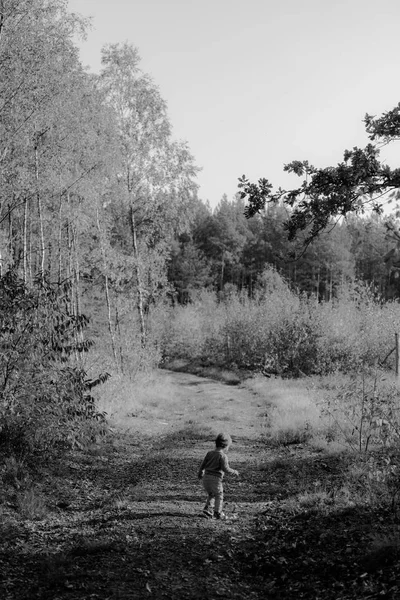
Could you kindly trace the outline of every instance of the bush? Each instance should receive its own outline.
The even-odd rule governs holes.
[[[321,409],[326,421],[330,422],[331,437],[343,439],[348,446],[355,450],[366,453],[370,446],[397,446],[400,438],[400,392],[398,382],[393,380],[382,372],[365,368],[362,373],[334,379],[331,386],[328,379],[324,381]]]
[[[265,274],[253,298],[249,298],[245,293],[231,293],[222,301],[218,301],[215,294],[203,292],[190,304],[171,309],[160,336],[160,346],[161,354],[171,359],[183,359],[221,366],[242,368],[292,376],[359,371],[364,365],[371,366],[379,362],[392,367],[394,355],[390,353],[394,346],[394,331],[400,331],[400,305],[396,302],[383,304],[372,288],[364,284],[354,284],[342,290],[340,296],[333,303],[318,303],[315,298],[308,298],[291,290],[275,271]]]
[[[313,372],[318,336],[308,299],[299,297],[290,291],[288,287],[284,286],[279,288],[269,288],[258,292],[255,299],[250,299],[244,294],[232,294],[223,302],[217,302],[216,296],[205,292],[191,304],[177,307],[171,312],[163,333],[161,344],[162,354],[170,359],[184,358],[208,364],[257,370],[263,370],[268,362],[269,370],[286,375],[297,375],[303,372]]]
[[[58,444],[83,445],[88,434],[87,422],[92,423],[92,436],[95,429],[101,432],[104,428],[104,416],[97,412],[90,389],[106,379],[106,375],[93,380],[88,380],[78,357],[90,347],[90,342],[84,339],[83,332],[87,322],[84,316],[71,314],[69,307],[69,286],[53,286],[39,278],[29,290],[14,273],[8,272],[0,281],[0,446],[6,454],[20,457],[38,451],[45,451]]]

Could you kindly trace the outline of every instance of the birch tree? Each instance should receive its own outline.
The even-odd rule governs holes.
[[[139,68],[140,59],[137,49],[127,44],[106,46],[102,52],[103,69],[100,78],[102,88],[116,113],[122,157],[120,169],[116,174],[120,196],[123,200],[129,224],[136,291],[136,306],[139,320],[142,346],[146,345],[147,330],[146,325],[146,314],[154,287],[161,283],[161,276],[166,277],[166,261],[173,232],[185,228],[189,219],[190,207],[197,188],[194,180],[197,170],[186,143],[173,141],[166,104],[153,80]]]
[[[55,109],[74,87],[70,78],[79,72],[80,67],[76,49],[72,42],[72,34],[85,23],[66,12],[66,3],[61,0],[3,0],[1,5],[0,76],[0,192],[1,199],[0,223],[15,221],[10,261],[17,269],[22,262],[25,282],[32,271],[45,271],[47,259],[46,252],[46,205],[53,202],[54,147],[50,144],[60,112]]]

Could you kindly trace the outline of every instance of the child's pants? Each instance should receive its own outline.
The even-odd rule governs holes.
[[[208,495],[207,502],[206,500],[205,510],[209,509],[213,510],[218,513],[222,512],[223,498],[223,486],[221,477],[206,474],[203,478],[203,484],[204,488]]]

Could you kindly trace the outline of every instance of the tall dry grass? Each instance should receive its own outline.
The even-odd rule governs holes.
[[[307,442],[323,435],[325,426],[318,400],[318,392],[311,387],[310,382],[295,380],[286,380],[278,379],[266,380],[265,377],[259,375],[246,381],[245,386],[258,396],[263,402],[265,409],[263,416],[264,425],[263,434],[266,439],[277,445],[287,445]]]
[[[141,419],[149,421],[163,418],[167,414],[173,414],[180,407],[180,401],[176,395],[176,388],[166,377],[162,377],[154,370],[136,376],[134,380],[121,374],[115,375],[99,389],[97,397],[97,405],[100,410],[106,412],[108,420],[113,427],[127,431]]]
[[[367,455],[368,451],[397,446],[400,439],[400,380],[379,370],[367,370],[363,373],[343,375],[338,373],[320,377],[310,377],[299,380],[269,379],[259,375],[247,380],[244,385],[262,399],[265,410],[263,415],[264,423],[264,435],[267,440],[279,445],[285,445],[307,442],[316,449],[332,451],[347,450]]]

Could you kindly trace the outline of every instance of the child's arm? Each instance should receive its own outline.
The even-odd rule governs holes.
[[[202,462],[199,469],[198,474],[198,478],[201,479],[204,475],[204,471],[207,457],[205,457]]]
[[[239,474],[240,473],[236,470],[230,468],[227,456],[226,455],[222,455],[221,458],[221,468],[225,473],[234,475],[238,476]]]

